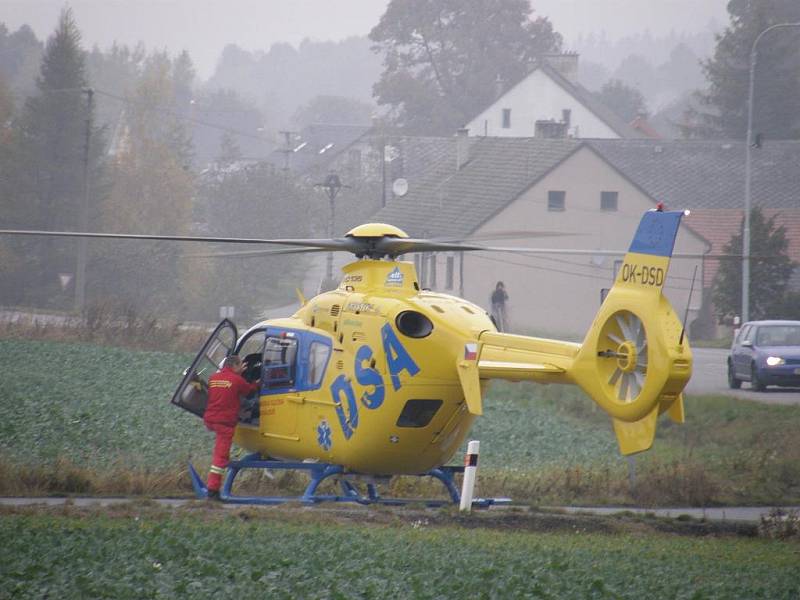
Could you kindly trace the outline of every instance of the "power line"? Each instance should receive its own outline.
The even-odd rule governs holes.
[[[186,115],[182,114],[178,111],[166,107],[152,106],[144,102],[138,102],[106,91],[95,89],[95,92],[100,95],[105,96],[132,106],[138,106],[146,109],[164,113],[195,124],[227,132],[237,136],[250,138],[266,142],[271,141],[267,138],[221,125],[209,122]]]
[[[494,258],[486,256],[474,255],[476,258],[497,263],[512,265],[538,271],[543,271],[550,272],[577,277],[580,277],[594,280],[603,279],[602,277],[583,273],[527,264],[522,262],[505,259]],[[665,285],[664,289],[681,290],[687,291],[691,288],[672,285]],[[676,278],[670,277],[670,279],[675,279]]]
[[[146,102],[136,101],[101,89],[83,87],[85,88],[65,88],[41,90],[44,93],[66,93],[75,92],[86,93],[88,89],[99,95],[104,96],[131,106],[137,106],[145,109],[163,113],[188,122],[230,133],[230,134],[257,140],[264,142],[272,142],[269,138],[250,133],[233,128],[195,118],[170,108],[156,105],[150,105]]]

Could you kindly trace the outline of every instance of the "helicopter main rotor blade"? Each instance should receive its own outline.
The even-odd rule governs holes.
[[[623,256],[627,250],[615,250],[555,248],[508,247],[486,246],[455,241],[443,241],[423,239],[388,237],[352,237],[329,239],[278,239],[166,235],[130,234],[87,232],[68,232],[33,230],[0,230],[0,235],[43,236],[60,237],[189,242],[202,243],[224,243],[289,246],[299,248],[294,251],[287,249],[272,251],[255,251],[245,255],[240,252],[196,255],[202,257],[268,256],[274,254],[308,253],[322,251],[346,251],[361,257],[379,258],[383,256],[396,257],[403,254],[418,252],[461,251],[496,252],[517,254],[599,256]],[[672,258],[681,259],[704,259],[708,260],[743,259],[744,255],[734,254],[673,253]],[[538,232],[543,237],[580,234],[562,234],[555,232]],[[748,258],[767,260],[774,257],[751,255]],[[508,232],[514,235],[518,232]]]
[[[270,256],[275,256],[306,253],[314,253],[329,252],[325,249],[309,247],[310,248],[294,248],[267,250],[242,251],[195,253],[182,255],[181,258],[246,258]]]
[[[439,243],[467,243],[496,240],[509,239],[543,238],[552,237],[575,236],[584,235],[576,233],[547,231],[521,231],[506,231],[488,232],[481,234],[459,238],[438,238],[438,236],[429,240]]]
[[[614,250],[559,248],[504,247],[486,246],[479,249],[483,251],[518,254],[543,254],[589,256],[623,256],[629,251],[625,250]],[[687,259],[704,259],[709,260],[742,259],[745,255],[737,254],[714,254],[692,253],[676,253],[672,253],[672,258]],[[750,258],[759,258],[763,259],[768,257],[751,255]]]
[[[215,243],[262,244],[310,247],[322,250],[339,250],[352,251],[361,245],[354,245],[350,239],[279,239],[191,236],[169,235],[127,234],[86,232],[65,232],[34,230],[0,230],[0,235],[18,235],[64,237],[117,239],[132,240],[167,241]]]
[[[416,252],[459,251],[474,251],[487,249],[484,246],[460,243],[440,242],[431,240],[407,238],[381,238],[375,241],[373,249],[386,255],[395,257],[404,254]]]

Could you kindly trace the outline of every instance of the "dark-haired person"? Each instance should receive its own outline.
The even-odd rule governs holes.
[[[231,355],[224,360],[222,368],[210,377],[208,383],[208,400],[204,416],[204,422],[207,428],[216,434],[211,466],[207,486],[209,499],[218,499],[223,475],[229,463],[230,449],[240,409],[241,398],[246,397],[258,390],[260,381],[248,382],[242,375],[245,365],[239,356]]]
[[[506,303],[508,299],[508,295],[505,289],[504,283],[502,281],[498,281],[495,289],[491,295],[491,314],[497,328],[502,332],[507,330],[507,318]]]

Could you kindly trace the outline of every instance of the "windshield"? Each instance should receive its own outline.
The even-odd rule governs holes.
[[[800,346],[800,325],[773,325],[769,326],[759,327],[756,339],[756,345],[761,346]]]

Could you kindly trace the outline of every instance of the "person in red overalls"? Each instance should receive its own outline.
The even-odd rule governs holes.
[[[249,384],[241,375],[246,367],[239,356],[231,355],[224,360],[222,369],[211,376],[208,382],[208,400],[204,416],[204,422],[207,428],[216,434],[211,466],[207,484],[208,499],[218,499],[223,475],[229,462],[230,450],[240,407],[240,397],[245,397],[259,389],[259,380]]]

